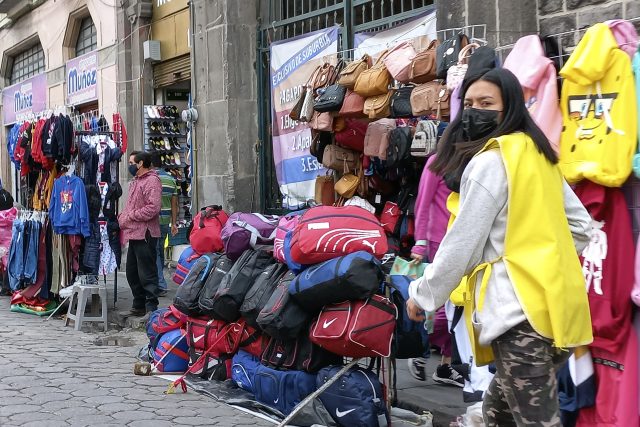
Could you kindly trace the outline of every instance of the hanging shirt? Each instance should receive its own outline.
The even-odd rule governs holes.
[[[58,234],[76,235],[81,234],[86,237],[90,236],[89,223],[89,215],[87,201],[84,184],[80,178],[76,176],[63,175],[54,182],[53,192],[49,209],[49,213],[54,231]]]

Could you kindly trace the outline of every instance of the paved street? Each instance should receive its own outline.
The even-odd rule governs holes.
[[[105,335],[76,332],[57,318],[47,322],[35,316],[9,312],[9,298],[0,297],[0,341],[1,345],[0,382],[0,426],[131,426],[154,426],[210,425],[230,427],[266,426],[271,424],[195,393],[164,395],[168,382],[159,378],[134,376],[132,372],[136,354],[146,338],[143,332],[110,332]],[[128,347],[94,345],[94,341],[101,336],[127,336],[136,344]]]

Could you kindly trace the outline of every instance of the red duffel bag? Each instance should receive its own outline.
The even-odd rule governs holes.
[[[290,245],[291,258],[294,262],[305,265],[312,265],[338,257],[359,251],[366,251],[381,259],[387,251],[388,245],[385,233],[378,219],[371,213],[357,206],[334,207],[330,206],[319,206],[310,209],[302,215],[292,234]]]
[[[367,300],[349,301],[325,306],[311,328],[310,339],[313,343],[335,354],[347,357],[388,357],[391,353],[391,346],[397,318],[397,308],[389,299],[379,295],[375,295]]]
[[[228,214],[223,210],[221,206],[213,205],[201,208],[193,220],[193,227],[189,236],[189,241],[193,250],[198,253],[203,254],[222,251],[224,247],[221,237],[221,232],[228,219]]]
[[[195,350],[199,353],[207,351],[216,356],[227,354],[233,354],[237,349],[236,339],[232,336],[233,329],[230,327],[234,325],[220,320],[210,319],[206,317],[189,317],[186,322],[187,328],[187,341],[191,350]]]

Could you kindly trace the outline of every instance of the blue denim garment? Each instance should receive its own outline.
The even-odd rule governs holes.
[[[37,221],[27,221],[25,224],[24,250],[22,280],[25,287],[36,282],[37,279],[38,269],[39,239],[40,233],[41,223]]]
[[[24,225],[23,221],[19,219],[15,219],[13,223],[12,232],[12,240],[9,252],[7,267],[10,288],[14,291],[18,289],[22,275],[24,260],[23,261],[24,251]]]
[[[157,257],[158,279],[158,285],[159,289],[163,290],[167,290],[167,284],[163,274],[164,268],[165,257],[164,250],[164,243],[166,239],[169,232],[170,226],[161,224],[160,227],[161,236],[158,240],[157,250],[158,254]]]

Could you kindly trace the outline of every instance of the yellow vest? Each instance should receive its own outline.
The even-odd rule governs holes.
[[[584,277],[568,224],[564,208],[563,183],[560,168],[550,163],[537,149],[532,139],[523,133],[515,133],[490,140],[479,153],[493,149],[500,149],[507,174],[509,192],[507,225],[503,257],[478,265],[469,276],[465,276],[451,297],[453,304],[463,305],[475,361],[479,367],[494,360],[491,348],[478,343],[478,334],[471,321],[474,310],[482,311],[485,294],[493,263],[503,260],[527,320],[539,334],[552,340],[555,347],[564,348],[589,344],[593,340],[589,307]],[[452,193],[446,206],[452,211],[450,225],[454,222],[459,206],[459,194]],[[476,282],[481,272],[482,279],[476,296]]]

